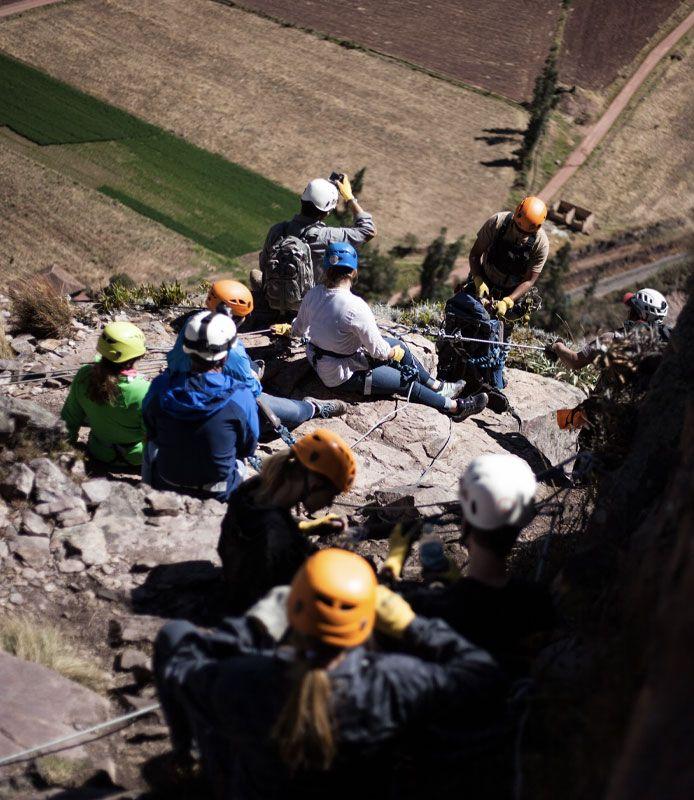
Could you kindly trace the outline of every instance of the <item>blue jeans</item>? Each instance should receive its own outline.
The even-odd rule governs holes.
[[[377,396],[397,394],[406,397],[410,391],[410,386],[399,369],[386,365],[382,365],[368,371],[355,372],[340,388],[365,394]],[[400,346],[405,350],[405,354],[400,364],[407,366],[414,366],[417,371],[417,377],[412,386],[410,397],[411,401],[435,408],[440,411],[446,410],[448,405],[446,398],[439,393],[434,391],[425,384],[436,382],[420,362],[413,356],[406,345],[397,338],[383,337],[392,346]]]
[[[273,396],[263,392],[260,397],[280,420],[280,422],[290,430],[311,419],[314,415],[315,409],[312,403],[305,401]],[[272,430],[272,425],[265,415],[261,411],[260,415],[261,433],[267,433]]]

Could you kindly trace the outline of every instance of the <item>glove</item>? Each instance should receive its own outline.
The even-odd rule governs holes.
[[[554,343],[545,346],[544,353],[545,357],[552,363],[556,363],[558,359],[558,355],[554,349]]]
[[[405,355],[405,351],[403,347],[399,345],[397,345],[392,348],[393,354],[392,352],[391,360],[400,363]]]
[[[289,323],[278,323],[270,326],[270,329],[273,334],[278,336],[291,337],[292,333],[292,325]]]
[[[322,531],[321,533],[331,532],[344,530],[346,526],[344,518],[334,513],[330,513],[322,517],[310,520],[300,521],[298,524],[300,530],[304,533],[310,533],[314,534],[319,533],[318,529],[324,525],[330,531]]]
[[[494,308],[498,317],[504,318],[507,312],[511,310],[514,307],[515,303],[512,298],[508,297],[504,297],[502,300],[498,301],[494,304]]]
[[[334,182],[343,200],[347,202],[354,200],[354,195],[353,195],[350,181],[347,175],[342,175],[339,179]]]
[[[405,599],[380,583],[376,589],[376,628],[383,633],[395,638],[401,638],[404,632],[414,619],[416,615]]]
[[[247,611],[246,616],[257,621],[267,634],[277,641],[281,640],[289,626],[286,608],[290,587],[285,585],[274,587]]]
[[[473,281],[476,289],[477,297],[480,298],[489,297],[489,289],[483,278],[477,275],[473,277]]]
[[[382,572],[390,572],[395,578],[399,578],[401,574],[403,566],[409,552],[410,546],[416,532],[416,527],[414,526],[404,533],[402,527],[402,523],[397,523],[392,530],[389,539],[389,548],[387,557],[382,567]]]

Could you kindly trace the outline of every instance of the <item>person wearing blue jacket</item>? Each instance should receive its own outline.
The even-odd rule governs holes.
[[[223,368],[236,338],[236,328],[231,318],[225,314],[201,311],[189,319],[184,331],[184,352],[191,357],[190,371],[176,373],[164,372],[153,381],[143,405],[143,415],[149,444],[155,454],[151,466],[151,483],[154,488],[225,501],[244,476],[243,460],[254,453],[259,435],[258,411],[256,401],[250,389],[237,383]]]
[[[378,583],[369,562],[353,552],[328,548],[311,555],[295,575],[290,587],[278,587],[242,617],[226,618],[218,630],[203,632],[184,620],[168,623],[159,633],[154,648],[154,670],[159,695],[170,730],[175,765],[189,767],[192,746],[195,742],[215,799],[236,800],[299,797],[409,797],[407,777],[398,766],[409,757],[425,764],[431,790],[436,794],[436,781],[443,777],[435,762],[439,753],[457,753],[491,726],[505,705],[507,681],[491,657],[439,620],[417,617],[404,599]],[[388,652],[376,652],[368,644],[375,626],[388,645]],[[456,756],[454,773],[466,773]]]
[[[290,430],[315,417],[328,418],[344,414],[347,406],[341,401],[329,401],[308,397],[301,400],[273,396],[263,391],[258,372],[258,365],[251,360],[242,342],[237,338],[229,352],[223,368],[223,373],[228,375],[240,386],[246,387],[285,426]],[[237,329],[245,322],[254,309],[252,293],[240,282],[228,279],[216,281],[210,288],[206,302],[207,308],[213,312],[230,314]],[[179,333],[173,348],[166,356],[169,372],[173,374],[190,372],[191,366],[191,357],[185,348],[185,323]],[[261,429],[265,435],[273,430],[271,422],[264,413],[260,419]],[[184,320],[186,322],[197,312],[193,312]]]

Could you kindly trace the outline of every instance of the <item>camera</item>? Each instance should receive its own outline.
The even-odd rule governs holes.
[[[330,181],[335,182],[341,181],[344,177],[344,173],[341,173],[333,171],[330,176]]]

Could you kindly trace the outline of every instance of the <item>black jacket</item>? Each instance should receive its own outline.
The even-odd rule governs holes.
[[[371,652],[362,646],[347,652],[343,660],[330,671],[338,757],[331,773],[289,776],[272,744],[271,731],[288,693],[293,649],[276,645],[254,629],[247,618],[226,618],[220,629],[205,633],[180,620],[164,626],[155,643],[155,672],[160,695],[175,748],[185,751],[195,738],[217,797],[226,799],[308,797],[402,797],[408,793],[393,787],[397,777],[394,767],[406,753],[425,760],[445,750],[448,757],[460,751],[483,726],[491,724],[501,713],[507,684],[490,656],[457,634],[441,620],[414,619],[397,645],[403,652]]]

